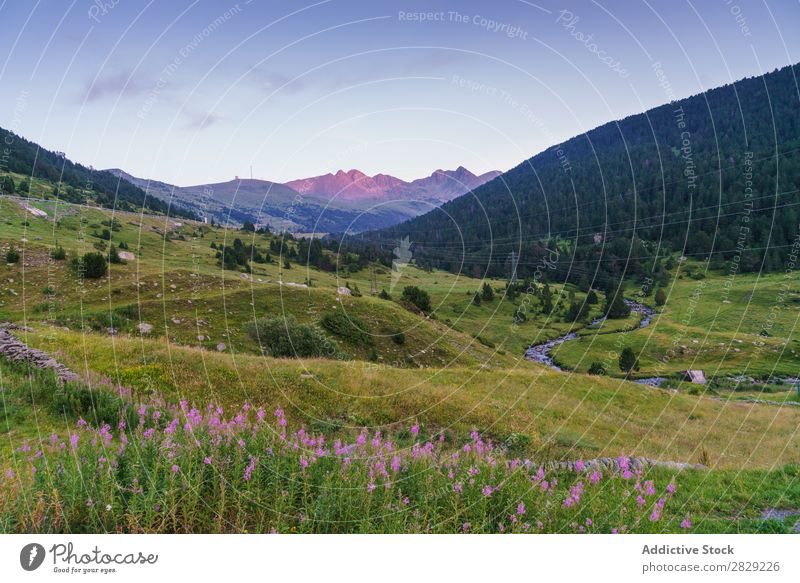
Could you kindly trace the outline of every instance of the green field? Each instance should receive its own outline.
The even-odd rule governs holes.
[[[245,405],[272,411],[282,407],[290,424],[334,438],[351,439],[364,427],[411,447],[407,428],[418,423],[426,436],[443,435],[443,448],[459,448],[476,429],[509,457],[525,457],[536,462],[630,456],[704,464],[712,470],[681,472],[677,509],[663,525],[644,520],[627,526],[636,531],[676,531],[688,512],[696,529],[712,532],[779,530],[784,527],[757,520],[764,507],[791,508],[799,506],[796,466],[800,463],[799,407],[752,403],[743,399],[797,402],[795,388],[781,378],[798,376],[797,304],[800,299],[797,282],[783,273],[727,278],[704,270],[702,262],[677,263],[671,271],[666,302],[649,326],[635,330],[640,316],[588,325],[602,314],[603,294],[580,323],[568,322],[566,306],[587,296],[570,285],[550,284],[556,306],[551,314],[542,314],[540,293],[504,297],[506,281],[488,280],[495,297],[476,306],[471,299],[485,281],[407,265],[394,280],[390,267],[375,265],[377,288],[391,293],[391,300],[370,295],[371,271],[343,258],[338,272],[325,272],[276,254],[269,263],[252,263],[252,272],[221,267],[214,248],[237,239],[265,249],[280,236],[248,233],[182,221],[50,203],[36,203],[49,217],[32,217],[15,200],[0,199],[0,253],[13,246],[23,254],[19,263],[0,264],[0,320],[31,326],[33,331],[15,333],[26,344],[47,351],[85,378],[85,390],[104,393],[125,390],[117,409],[132,410],[140,403],[161,402],[167,411],[182,399],[199,409],[212,402],[232,411]],[[0,386],[4,387],[0,450],[5,469],[19,466],[22,445],[46,443],[50,434],[67,435],[80,415],[53,404],[43,390],[49,381],[0,360]],[[248,327],[258,318],[288,318],[316,326],[340,348],[335,358],[278,358],[265,354]],[[421,520],[355,523],[342,531],[453,532],[462,525],[444,522],[445,506],[436,506]],[[136,259],[110,265],[108,275],[95,280],[78,278],[70,265],[71,258],[122,243]],[[120,527],[126,516],[90,520],[95,528],[154,531],[202,531],[205,517],[181,517],[179,503],[170,527],[156,521]],[[313,532],[334,530],[325,519],[310,525],[261,514],[257,522],[229,518],[240,529]],[[552,352],[564,373],[523,359],[527,346],[560,336],[574,330],[580,338],[561,345]],[[623,347],[633,347],[641,363],[634,377],[668,377],[661,389],[626,381],[616,362]],[[428,317],[400,299],[404,286],[417,286],[429,292],[433,309]],[[303,514],[320,501],[313,491],[332,476],[324,471],[290,508]],[[494,532],[504,510],[487,508],[463,521],[482,525],[475,530]],[[713,382],[703,386],[681,382],[679,372],[701,368]],[[22,529],[11,501],[12,490],[6,491],[4,530]],[[342,331],[324,327],[323,320],[343,313],[355,326]],[[567,532],[576,517],[553,516],[546,530]],[[594,516],[620,501],[598,495]],[[607,375],[584,374],[592,362],[606,363]],[[626,294],[655,308],[653,296],[638,298],[633,280]],[[56,245],[66,249],[66,260],[49,258]],[[673,477],[663,470],[651,470],[662,485]],[[512,317],[523,308],[527,321],[515,326]],[[97,404],[88,403],[81,414],[97,416]],[[72,498],[47,501],[54,506],[77,503]],[[336,289],[347,285],[356,293],[342,296]],[[99,430],[102,421],[85,417]],[[418,490],[417,505],[427,496]]]

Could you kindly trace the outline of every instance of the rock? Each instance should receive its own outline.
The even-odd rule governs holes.
[[[225,343],[218,343],[216,346],[216,350],[219,352],[224,352],[226,349],[227,348]]]
[[[143,335],[147,335],[151,333],[153,329],[153,326],[148,323],[142,322],[138,324],[137,328],[139,332]]]

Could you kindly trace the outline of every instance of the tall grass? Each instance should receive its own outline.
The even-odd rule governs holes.
[[[676,485],[670,476],[658,484],[629,468],[614,476],[578,467],[574,472],[551,474],[529,460],[513,458],[475,431],[468,442],[456,447],[440,434],[426,435],[416,423],[398,439],[368,430],[335,439],[299,428],[291,432],[282,409],[269,412],[246,405],[228,417],[221,407],[211,405],[198,409],[181,400],[180,404],[134,404],[114,394],[117,415],[94,392],[93,401],[85,401],[75,386],[76,395],[53,395],[51,405],[66,415],[83,412],[71,430],[62,435],[53,434],[43,444],[22,444],[0,479],[0,529],[4,532],[411,532],[647,532],[691,526],[686,516],[667,516]]]

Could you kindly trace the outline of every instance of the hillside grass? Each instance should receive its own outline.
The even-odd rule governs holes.
[[[515,368],[488,370],[481,366],[413,369],[398,368],[359,361],[335,361],[324,359],[279,359],[243,354],[232,355],[172,345],[164,340],[138,339],[39,327],[35,332],[20,334],[31,345],[51,352],[77,372],[108,377],[112,382],[131,388],[136,396],[159,394],[173,402],[183,398],[198,404],[212,402],[235,407],[246,401],[265,408],[284,407],[291,419],[321,428],[372,428],[391,429],[417,420],[434,431],[448,431],[461,439],[477,428],[501,443],[518,439],[527,454],[545,460],[631,455],[681,461],[707,460],[713,467],[728,468],[756,467],[767,468],[800,461],[800,442],[796,438],[800,408],[757,405],[655,389],[611,378],[559,373],[527,363]]]

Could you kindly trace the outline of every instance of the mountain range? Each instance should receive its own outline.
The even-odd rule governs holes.
[[[144,190],[150,195],[221,223],[250,221],[256,224],[268,225],[271,229],[306,233],[359,232],[387,227],[424,213],[472,190],[499,175],[499,170],[476,175],[462,166],[454,170],[437,170],[429,176],[408,182],[386,174],[367,175],[355,169],[295,180],[284,184],[258,179],[236,179],[225,182],[182,187],[131,175],[120,169],[109,169],[110,173]]]
[[[408,238],[417,263],[473,275],[535,277],[579,283],[585,290],[592,284],[606,285],[625,277],[639,277],[643,281],[663,281],[661,259],[671,252],[707,261],[710,268],[749,272],[768,271],[794,266],[800,234],[800,71],[796,64],[755,77],[747,78],[602,125],[539,153],[496,179],[476,188],[471,196],[457,198],[426,214],[390,228],[361,236],[368,245],[378,245],[388,255],[398,242]]]

